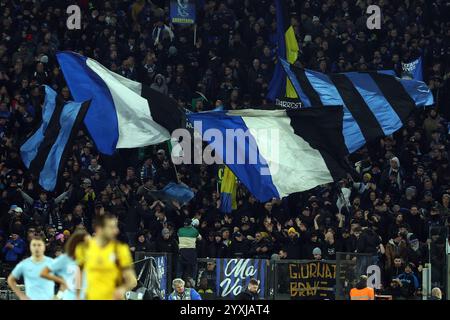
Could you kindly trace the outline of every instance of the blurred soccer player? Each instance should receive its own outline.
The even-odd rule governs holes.
[[[87,283],[86,294],[86,299],[91,300],[120,300],[124,299],[125,293],[134,288],[137,284],[136,276],[133,267],[131,254],[128,245],[120,243],[115,239],[119,233],[118,224],[118,219],[114,216],[106,213],[96,217],[94,224],[95,236],[84,243],[77,246],[75,252],[76,260],[82,269],[86,274]]]
[[[83,243],[88,235],[85,231],[77,231],[68,240],[65,246],[65,253],[59,256],[48,266],[43,269],[41,273],[41,277],[52,281],[59,285],[59,290],[58,297],[61,296],[62,300],[77,300],[84,299],[84,292],[81,292],[83,286],[82,283],[82,276],[80,268],[75,260],[75,250],[79,243]]]
[[[45,251],[45,245],[44,240],[40,237],[34,237],[31,239],[30,246],[31,256],[17,264],[9,276],[7,282],[10,287],[20,300],[52,300],[54,297],[54,292],[55,286],[54,282],[40,277],[41,271],[52,263],[53,259],[44,255]],[[17,287],[17,279],[24,278],[25,288],[25,294]]]

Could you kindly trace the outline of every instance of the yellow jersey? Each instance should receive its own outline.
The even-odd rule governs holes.
[[[75,253],[77,263],[81,266],[85,274],[87,282],[86,295],[86,300],[112,300],[114,292],[118,285],[122,280],[122,270],[132,267],[132,257],[128,245],[114,241],[112,241],[103,247],[100,247],[94,238],[89,240],[86,244],[77,246]]]

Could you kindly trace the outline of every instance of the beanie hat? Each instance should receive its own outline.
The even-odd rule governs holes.
[[[314,248],[312,253],[314,254],[312,255],[321,255],[322,253],[321,249],[317,247],[315,248]]]

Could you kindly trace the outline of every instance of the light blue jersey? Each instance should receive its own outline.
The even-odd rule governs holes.
[[[25,292],[28,297],[32,300],[52,300],[54,296],[55,290],[55,286],[54,282],[43,278],[40,275],[43,269],[51,264],[53,260],[52,258],[45,256],[42,260],[38,262],[34,262],[31,257],[25,259],[18,264],[16,266],[12,271],[12,276],[17,279],[23,278],[25,286]]]
[[[66,254],[63,254],[58,257],[53,260],[53,261],[48,267],[52,273],[63,278],[67,285],[67,289],[64,291],[62,299],[65,300],[76,300],[76,290],[79,285],[79,280],[81,276],[81,272],[79,267],[75,261],[70,257]],[[86,290],[81,290],[80,295],[80,299],[84,299],[84,291]],[[80,289],[85,288],[85,281],[82,281],[83,283]]]

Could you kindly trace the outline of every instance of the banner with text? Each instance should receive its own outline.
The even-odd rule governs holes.
[[[173,24],[194,24],[196,20],[196,9],[194,0],[170,0],[170,19]]]
[[[204,277],[205,287],[207,283],[206,278],[212,281],[210,288],[216,298],[221,299],[230,300],[235,299],[242,291],[246,289],[249,283],[250,279],[254,278],[259,281],[259,295],[261,299],[266,298],[268,275],[268,261],[259,259],[199,259],[199,278],[201,284]],[[208,265],[204,268],[200,267],[203,262],[201,260],[208,260]]]
[[[287,109],[299,109],[303,107],[302,102],[298,99],[293,98],[289,98],[285,97],[286,98],[277,98],[275,101],[275,106]]]
[[[288,263],[288,268],[289,290],[291,299],[311,300],[324,299],[329,299],[334,300],[335,296],[336,274],[336,262],[318,261],[307,261],[305,262]]]

